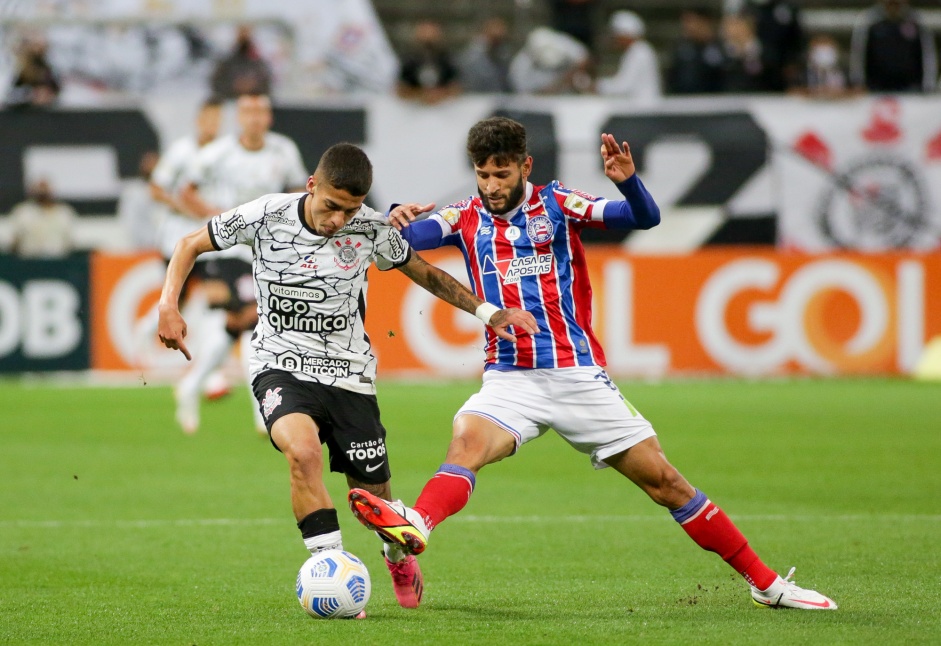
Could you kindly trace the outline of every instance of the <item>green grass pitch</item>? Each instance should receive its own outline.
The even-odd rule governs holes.
[[[65,388],[0,381],[0,644],[556,644],[882,644],[941,643],[941,386],[895,379],[754,381],[734,380],[620,384],[626,397],[654,423],[670,461],[735,519],[763,560],[782,572],[796,564],[796,581],[832,596],[841,605],[837,612],[770,611],[753,607],[745,585],[719,558],[696,547],[664,512],[611,470],[595,472],[587,459],[551,434],[524,447],[520,454],[483,470],[468,507],[438,528],[421,560],[427,584],[423,607],[409,612],[396,606],[376,538],[356,523],[345,507],[343,477],[330,473],[327,481],[340,513],[346,548],[365,559],[374,588],[366,621],[318,621],[307,617],[294,597],[294,577],[306,555],[290,511],[287,470],[282,457],[251,429],[247,390],[203,407],[204,426],[196,436],[183,436],[174,425],[170,388],[140,384],[125,388]],[[452,415],[477,383],[415,384],[384,382],[378,391],[389,438],[394,493],[410,503],[444,457]]]

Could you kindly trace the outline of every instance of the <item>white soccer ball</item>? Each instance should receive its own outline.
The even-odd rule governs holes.
[[[371,582],[367,568],[361,560],[347,551],[332,549],[320,551],[305,562],[298,573],[296,584],[297,597],[301,605],[307,613],[316,618],[352,618],[365,608],[371,593]]]

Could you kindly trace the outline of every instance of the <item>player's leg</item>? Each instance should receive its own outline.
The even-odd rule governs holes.
[[[415,556],[406,551],[402,545],[388,539],[380,532],[375,532],[382,541],[382,550],[386,566],[390,572],[394,593],[400,606],[407,608],[417,608],[420,604],[424,590],[424,578],[419,564]],[[347,480],[351,491],[365,492],[383,501],[392,501],[390,481],[378,484],[364,483],[348,475]],[[406,512],[400,500],[388,503],[394,506],[401,506],[401,512]]]
[[[384,501],[365,492],[351,491],[349,505],[361,523],[385,533],[386,537],[401,544],[410,553],[419,554],[425,549],[429,533],[446,518],[459,512],[467,504],[476,484],[476,475],[483,466],[500,460],[514,453],[520,444],[540,436],[547,428],[537,413],[545,408],[545,393],[525,376],[514,373],[487,372],[482,388],[465,403],[455,416],[452,437],[444,463],[423,488],[413,508]]]
[[[725,513],[690,484],[667,459],[649,422],[628,402],[603,370],[579,368],[556,372],[549,380],[552,394],[553,425],[562,437],[579,450],[590,454],[596,468],[611,466],[634,482],[657,503],[667,508],[691,538],[704,549],[717,553],[747,580],[752,587],[754,599],[762,590],[779,591],[790,585],[784,597],[776,595],[777,603],[794,607],[830,607],[831,601],[812,591],[803,591],[782,579],[759,559],[742,534]]]
[[[333,507],[329,494],[323,483],[324,463],[324,456],[319,434],[320,430],[316,422],[308,415],[301,413],[290,413],[277,419],[271,426],[271,440],[283,454],[289,466],[292,509],[297,521],[301,522],[309,515],[319,510],[329,509]]]
[[[258,320],[257,305],[254,292],[254,281],[251,263],[239,258],[224,258],[217,261],[218,275],[225,283],[228,296],[225,306],[227,313],[225,329],[239,344],[240,365],[247,384],[251,383],[250,363],[252,354],[251,345],[251,337]],[[257,407],[252,406],[254,427],[261,435],[266,433],[264,421],[259,414]]]
[[[326,434],[320,421],[325,419],[324,407],[308,383],[299,381],[289,373],[273,370],[258,375],[252,384],[254,394],[264,415],[273,446],[285,455],[289,468],[292,509],[305,545],[312,553],[325,549],[342,549],[342,541],[336,509],[323,482],[325,460],[322,445],[322,435]]]
[[[391,499],[391,471],[385,443],[386,431],[381,422],[376,396],[351,392],[318,384],[312,384],[326,411],[326,421],[332,431],[325,437],[330,450],[330,470],[345,473],[349,489],[378,496],[385,500]],[[415,557],[405,551],[398,543],[388,541],[379,533],[379,538],[383,539],[383,552],[398,603],[405,608],[419,607],[424,588],[423,576]]]
[[[499,461],[513,454],[517,448],[517,437],[489,417],[474,413],[464,413],[454,419],[452,439],[447,451],[445,460],[436,473],[424,486],[415,503],[414,510],[422,517],[429,532],[447,518],[461,511],[469,500],[475,486],[477,473],[485,466]]]
[[[232,333],[226,326],[228,315],[225,307],[229,300],[229,291],[224,282],[214,278],[207,278],[202,285],[209,307],[201,322],[199,337],[200,343],[192,364],[174,391],[176,402],[176,417],[184,432],[192,433],[199,429],[199,401],[204,386],[210,374],[224,362],[230,351],[237,335]]]
[[[834,601],[814,591],[800,588],[788,581],[793,571],[783,580],[758,557],[743,534],[725,513],[699,490],[692,487],[680,473],[668,462],[656,437],[651,437],[623,452],[605,459],[607,463],[634,482],[657,503],[667,508],[691,539],[704,549],[716,553],[743,577],[750,585],[755,603],[767,607],[789,607],[805,609],[837,609]]]

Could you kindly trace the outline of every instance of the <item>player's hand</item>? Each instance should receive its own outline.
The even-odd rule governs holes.
[[[158,335],[161,342],[168,348],[181,351],[189,362],[192,357],[184,342],[187,332],[187,326],[178,309],[165,308],[161,307],[159,310]]]
[[[634,175],[636,171],[628,143],[624,140],[623,147],[619,145],[613,135],[604,132],[601,136],[602,143],[601,148],[601,155],[604,161],[604,174],[615,183],[620,183]]]
[[[420,214],[431,212],[435,207],[434,203],[423,205],[415,203],[397,205],[389,214],[388,219],[389,223],[398,230],[408,226],[410,222],[414,221]]]
[[[500,338],[513,342],[517,342],[517,337],[508,331],[510,326],[516,326],[518,332],[524,331],[529,334],[533,335],[538,333],[539,331],[535,318],[530,312],[516,308],[502,309],[493,314],[490,320],[489,325]]]

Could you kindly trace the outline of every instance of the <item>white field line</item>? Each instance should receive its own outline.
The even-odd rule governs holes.
[[[37,528],[41,529],[86,528],[146,529],[160,527],[212,527],[280,525],[289,521],[289,516],[279,518],[229,518],[113,520],[92,519],[80,520],[0,520],[0,528]],[[660,522],[672,520],[668,514],[656,515],[608,515],[518,516],[467,515],[453,517],[449,522],[495,524],[524,524],[535,525],[565,522],[576,523],[611,523]],[[807,522],[821,523],[832,522],[844,523],[877,521],[884,522],[941,522],[941,514],[783,514],[779,515],[731,515],[732,519],[739,522]]]

